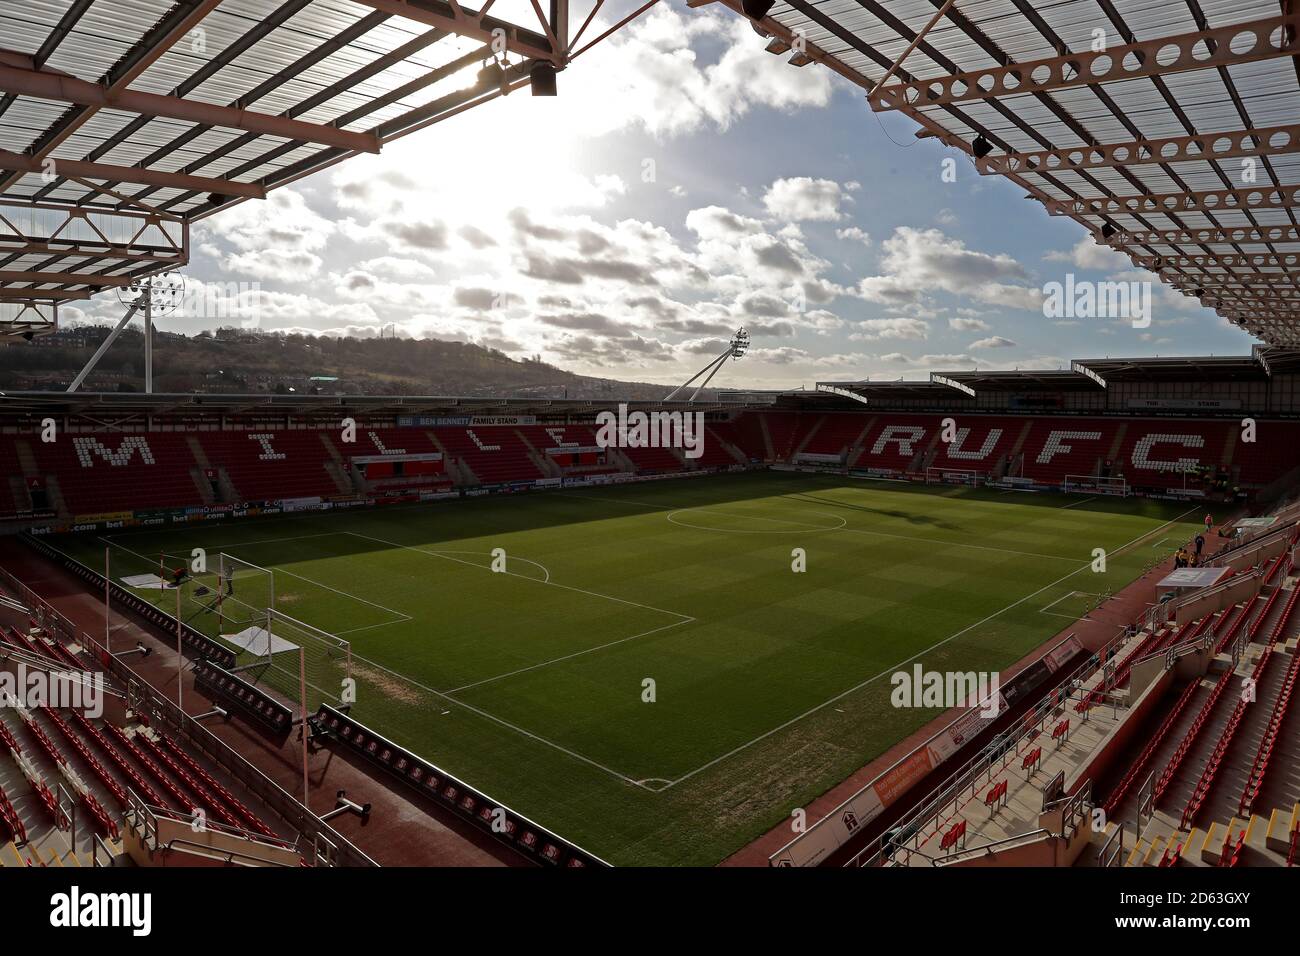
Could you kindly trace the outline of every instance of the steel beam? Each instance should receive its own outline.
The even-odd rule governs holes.
[[[1130,231],[1119,231],[1101,242],[1114,248],[1129,246],[1222,244],[1244,245],[1253,244],[1263,244],[1300,241],[1300,227],[1290,226],[1267,226],[1263,227],[1208,228]]]
[[[282,117],[159,94],[127,89],[114,90],[108,86],[45,70],[29,70],[6,64],[0,64],[0,90],[57,102],[69,103],[95,109],[107,108],[233,129],[370,153],[379,152],[379,141],[375,136]]]
[[[122,287],[139,280],[137,276],[111,276],[62,272],[16,271],[0,271],[0,287],[12,283],[79,285],[111,287]],[[19,290],[29,295],[44,295],[38,290]]]
[[[1300,14],[1292,13],[1244,23],[1106,48],[1105,52],[1085,51],[971,72],[962,72],[929,79],[894,83],[872,91],[869,100],[874,111],[942,105],[1038,93],[1151,76],[1217,68],[1296,54]]]
[[[1237,130],[1063,148],[994,155],[975,160],[977,169],[982,175],[1024,173],[1052,173],[1083,169],[1123,167],[1146,164],[1170,163],[1285,154],[1300,151],[1300,123],[1249,130]]]
[[[83,300],[89,297],[87,291],[51,290],[17,289],[7,289],[0,286],[0,302],[30,302],[40,303]]]
[[[568,37],[559,36],[561,48],[555,49],[545,33],[525,29],[511,22],[468,9],[457,2],[444,2],[440,0],[352,0],[355,4],[394,16],[398,16],[466,37],[490,43],[499,35],[503,40],[506,49],[526,58],[543,59],[561,67],[567,62],[568,52],[562,48]]]
[[[223,0],[188,0],[175,8],[148,33],[106,77],[109,91],[115,93],[123,90],[185,36],[198,26],[206,16],[218,7]],[[38,158],[46,157],[94,115],[96,108],[84,108],[72,115],[64,117],[37,142],[32,154]],[[0,194],[17,180],[17,174],[0,178]],[[33,66],[39,68],[43,62],[33,61]],[[79,12],[71,23],[81,18]]]
[[[0,169],[42,174],[50,173],[58,176],[77,177],[121,183],[127,183],[205,192],[248,198],[265,198],[266,190],[256,183],[242,183],[214,177],[195,176],[186,174],[57,158],[41,159],[0,149]]]
[[[1184,269],[1198,269],[1221,268],[1227,270],[1241,268],[1275,267],[1282,268],[1300,268],[1300,253],[1290,253],[1276,254],[1227,254],[1219,256],[1202,255],[1130,256],[1135,265],[1157,272],[1165,268]]]
[[[184,265],[184,257],[179,251],[171,252],[131,250],[126,248],[69,240],[63,240],[69,245],[60,245],[47,242],[20,242],[16,245],[7,244],[11,238],[0,234],[0,255],[39,255],[44,256],[112,259],[127,262],[146,262],[169,263],[175,266]]]
[[[1147,215],[1160,214],[1173,215],[1198,212],[1222,213],[1240,211],[1273,210],[1300,207],[1300,185],[1279,188],[1269,187],[1152,194],[1137,196],[1117,196],[1071,200],[1050,200],[1044,203],[1050,215],[1089,216]]]

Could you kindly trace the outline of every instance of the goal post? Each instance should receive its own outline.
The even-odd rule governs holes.
[[[1129,487],[1125,478],[1121,477],[1109,477],[1086,475],[1066,475],[1061,486],[1063,492],[1070,493],[1083,493],[1097,495],[1111,495],[1121,497],[1127,497],[1129,493]]]
[[[927,466],[925,473],[925,480],[927,484],[959,484],[977,488],[980,483],[980,473],[974,470],[935,466]]]
[[[265,639],[258,648],[267,666],[260,679],[296,701],[301,697],[300,682],[304,683],[310,699],[302,702],[307,712],[314,712],[319,703],[326,702],[336,705],[350,703],[354,694],[351,644],[344,639],[271,608],[267,618],[268,623]]]
[[[226,634],[232,627],[236,629],[253,625],[264,626],[270,609],[276,608],[275,579],[272,570],[251,563],[222,551],[218,555],[215,575],[205,581],[215,592],[215,609],[220,635]]]

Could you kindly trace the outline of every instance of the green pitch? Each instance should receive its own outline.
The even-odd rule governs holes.
[[[224,552],[274,571],[277,609],[351,642],[358,697],[353,715],[493,796],[615,864],[713,864],[747,843],[933,717],[937,711],[891,707],[889,674],[918,662],[930,670],[997,671],[1041,644],[1193,535],[1201,509],[1167,502],[1034,495],[877,483],[789,473],[756,473],[337,513],[300,515],[111,535],[114,578],[157,570],[158,556]],[[93,568],[103,566],[104,538],[66,538],[61,545]],[[201,593],[188,595],[185,615],[199,628],[215,634],[219,625]],[[314,686],[337,694],[337,676],[322,665],[311,674]],[[1094,548],[1107,551],[1106,573],[1092,571]],[[175,592],[137,591],[171,608]],[[806,554],[806,572],[792,571],[794,548]]]

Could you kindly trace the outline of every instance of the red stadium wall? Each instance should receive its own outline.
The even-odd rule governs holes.
[[[1184,488],[1221,497],[1265,486],[1300,466],[1300,422],[1260,420],[1252,443],[1243,441],[1239,422],[1219,419],[1144,418],[845,412],[746,411],[733,418],[707,423],[702,457],[692,459],[665,447],[591,451],[599,443],[592,423],[410,427],[358,422],[355,441],[343,443],[337,430],[263,425],[186,432],[174,429],[180,423],[154,420],[166,430],[68,433],[48,444],[33,431],[0,433],[0,460],[8,463],[10,477],[0,490],[0,513],[13,519],[30,515],[37,488],[60,518],[91,520],[124,512],[220,506],[243,502],[359,498],[477,486],[511,486],[609,480],[624,475],[676,474],[800,461],[824,468],[916,478],[930,468],[970,471],[992,478],[1010,475],[1038,485],[1057,485],[1068,475],[1121,475],[1138,492],[1165,494]]]

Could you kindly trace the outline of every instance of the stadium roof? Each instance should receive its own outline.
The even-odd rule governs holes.
[[[861,401],[935,398],[946,402],[993,392],[1030,392],[1097,391],[1119,381],[1230,381],[1263,380],[1276,372],[1300,372],[1300,350],[1259,345],[1246,356],[1082,359],[1073,361],[1069,369],[1037,370],[948,371],[931,373],[929,380],[818,382],[815,392],[788,392],[785,397],[828,402],[837,397]]]
[[[1196,357],[1116,358],[1077,360],[1071,366],[1078,372],[1086,376],[1090,372],[1106,383],[1124,381],[1225,381],[1262,380],[1268,377],[1269,371],[1254,352],[1245,356],[1211,357]],[[1274,350],[1280,362],[1294,360],[1297,353],[1287,350]]]
[[[981,175],[1003,174],[1053,214],[1075,219],[1101,243],[1127,254],[1135,263],[1271,344],[1300,344],[1300,52],[1300,5],[1293,0],[1164,0],[1124,4],[1108,0],[1062,0],[1051,5],[1019,0],[778,0],[720,0],[739,13],[761,14],[755,28],[771,37],[770,53],[794,51],[791,64],[821,63],[865,89],[874,111],[901,111],[920,125],[917,137],[933,137],[970,155]]]
[[[440,417],[511,415],[542,415],[593,414],[625,404],[634,409],[705,412],[746,407],[767,407],[774,403],[778,393],[731,392],[721,391],[711,400],[691,403],[685,401],[663,402],[650,400],[513,398],[439,396],[316,395],[168,393],[116,393],[28,391],[0,393],[0,414],[15,417],[53,414],[92,415],[101,419],[151,415],[198,413],[253,415],[278,414],[335,419],[344,414],[387,415],[420,415]]]
[[[553,93],[554,73],[586,48],[573,49],[592,18],[571,38],[568,0],[503,0],[478,12],[453,0],[25,0],[0,5],[0,332],[30,332],[51,328],[57,304],[181,266],[189,260],[188,224],[360,153],[377,153],[385,144],[535,81],[534,93]]]

